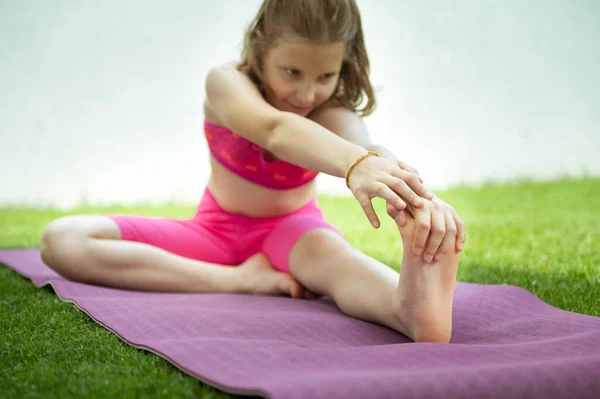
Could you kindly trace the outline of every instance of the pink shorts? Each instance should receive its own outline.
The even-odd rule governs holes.
[[[289,274],[289,256],[293,246],[304,233],[319,228],[329,229],[343,236],[337,229],[327,222],[318,206],[315,198],[298,210],[286,215],[268,218],[254,218],[228,213],[219,206],[207,187],[192,219],[181,220],[168,218],[125,215],[108,215],[118,226],[124,240],[141,242],[156,246],[172,253],[192,259],[223,265],[239,265],[254,254],[261,252],[267,256],[276,269]]]

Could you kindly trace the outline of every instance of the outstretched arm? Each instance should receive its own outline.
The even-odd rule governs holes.
[[[462,250],[465,239],[465,233],[464,224],[453,208],[436,197],[427,201],[425,207],[417,208],[408,205],[407,210],[418,222],[413,243],[413,252],[418,255],[423,254],[424,259],[429,263],[432,259],[439,260],[449,251],[454,242],[458,251]],[[377,152],[383,157],[398,162],[394,154],[384,146],[376,145],[371,142],[366,126],[360,117],[350,110],[339,107],[327,107],[316,111],[310,118],[343,138],[369,149]],[[400,228],[404,218],[401,213],[397,210],[391,215],[401,217],[396,220]],[[404,164],[403,169],[418,174],[414,168]]]
[[[417,169],[409,165],[404,162],[399,160],[388,148],[382,145],[374,144],[368,147],[369,150],[374,151],[378,153],[383,157],[391,160],[397,163],[402,169],[415,174],[419,176],[419,173]],[[423,178],[419,177],[419,179],[423,184]]]
[[[372,142],[369,135],[368,130],[361,117],[354,112],[346,108],[333,106],[328,106],[315,111],[310,118],[342,138],[358,145],[370,151],[375,151],[382,157],[395,162],[403,169],[411,173],[419,175],[417,169],[402,162],[386,147]]]
[[[325,127],[307,118],[287,112],[280,111],[267,103],[250,79],[235,69],[215,68],[209,72],[206,82],[207,99],[206,104],[223,125],[245,138],[272,153],[278,158],[305,168],[343,178],[353,165],[348,181],[350,189],[374,227],[379,227],[379,222],[371,203],[372,198],[379,197],[389,202],[399,210],[404,209],[407,204],[403,198],[416,208],[424,205],[423,197],[429,198],[433,196],[422,184],[416,176],[399,168],[396,163],[381,157],[360,157],[368,151],[359,145],[338,136]],[[359,157],[363,160],[356,164]]]

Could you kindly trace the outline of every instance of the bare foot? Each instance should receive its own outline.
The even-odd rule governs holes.
[[[289,274],[281,272],[275,269],[267,257],[264,253],[257,253],[238,266],[238,276],[242,293],[261,295],[287,295],[293,298],[303,298],[310,299],[314,298],[313,294],[305,288]]]
[[[412,250],[413,238],[415,230],[415,220],[405,212],[407,223],[400,228],[403,241],[403,258],[400,273],[399,284],[393,302],[394,309],[410,338],[417,342],[436,342],[449,343],[452,331],[452,304],[456,281],[460,253],[453,249],[439,262],[425,263],[423,256],[415,255]]]

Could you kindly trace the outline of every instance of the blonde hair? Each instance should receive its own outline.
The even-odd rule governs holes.
[[[263,93],[262,76],[262,60],[267,51],[285,36],[304,39],[312,43],[329,44],[342,42],[346,44],[346,54],[344,58],[337,87],[332,97],[339,105],[346,107],[363,116],[367,116],[375,110],[376,102],[373,88],[369,79],[370,65],[366,49],[359,10],[354,0],[264,0],[257,14],[248,27],[245,33],[241,59],[238,70],[246,73]],[[361,105],[366,98],[366,104]]]

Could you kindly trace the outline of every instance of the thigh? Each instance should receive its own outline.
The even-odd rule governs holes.
[[[127,215],[110,215],[106,216],[117,225],[123,240],[145,243],[184,257],[211,263],[233,265],[234,261],[230,243],[222,234],[217,235],[216,230],[206,225],[201,224],[198,220],[182,220],[160,217],[151,217]]]
[[[120,230],[116,223],[108,217],[92,215],[68,215],[54,220],[45,227],[44,233],[44,237],[49,237],[61,239],[73,237],[78,237],[82,238],[89,237],[96,238],[120,240],[122,237]]]
[[[275,268],[283,272],[289,273],[290,254],[293,248],[301,237],[310,231],[321,229],[329,231],[344,240],[342,234],[333,226],[325,220],[321,213],[316,212],[298,214],[288,217],[274,226],[264,239],[260,251],[265,253]]]

